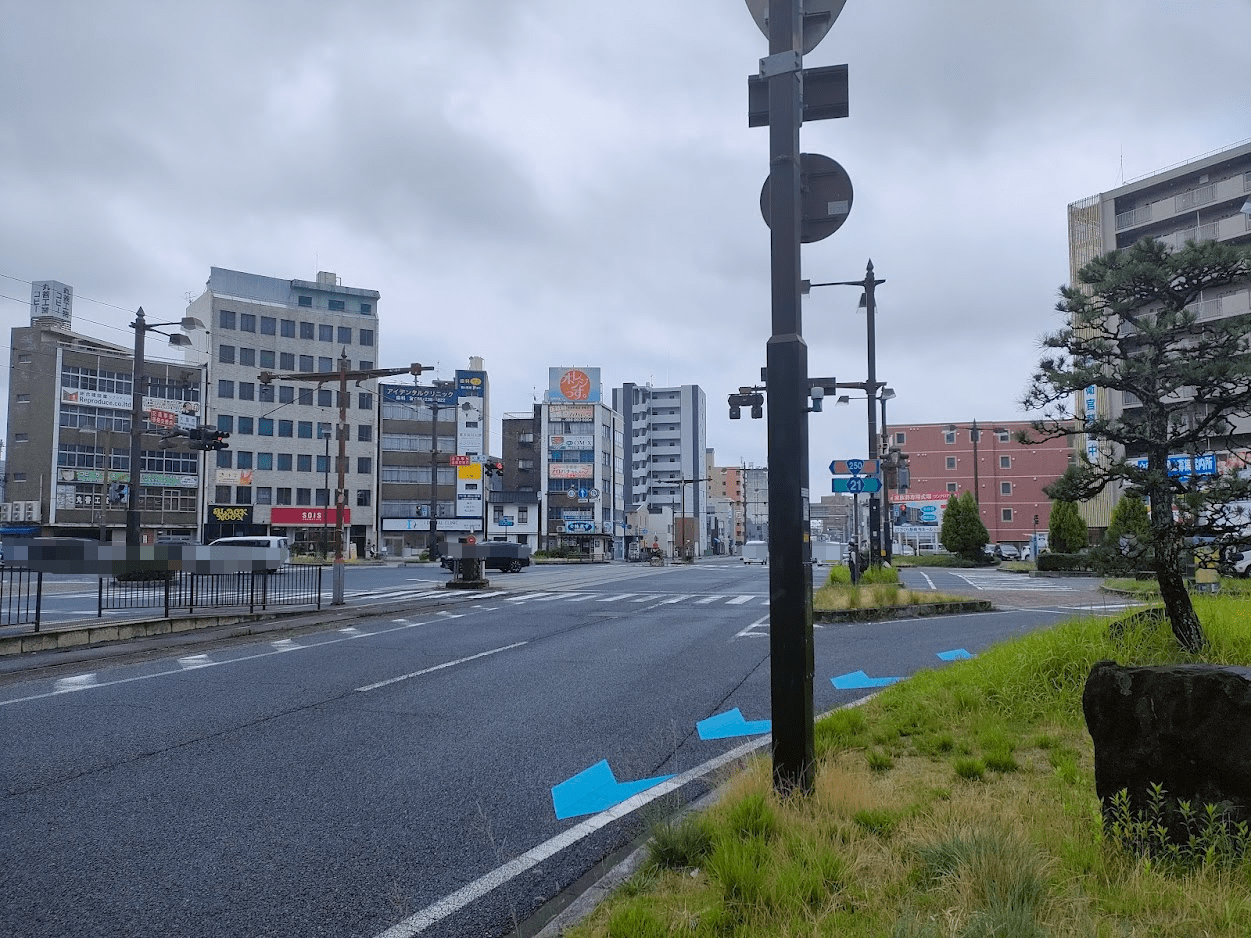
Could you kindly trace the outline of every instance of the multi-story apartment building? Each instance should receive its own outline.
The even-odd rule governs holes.
[[[448,537],[484,536],[484,516],[497,501],[487,487],[501,481],[496,476],[484,474],[482,460],[490,456],[490,384],[481,357],[470,357],[468,369],[456,370],[454,380],[436,381],[427,386],[381,383],[381,428],[378,450],[381,528],[389,556],[410,556],[437,543],[441,552]]]
[[[768,472],[766,467],[745,466],[740,469],[742,475],[744,506],[744,541],[768,541],[769,531],[769,505]]]
[[[33,284],[31,326],[12,329],[8,410],[6,502],[0,508],[0,533],[10,536],[67,536],[123,542],[125,535],[127,502],[111,503],[107,496],[110,483],[129,484],[134,350],[72,332],[72,290],[63,284],[46,281]],[[160,536],[191,538],[197,533],[197,509],[201,488],[201,454],[187,449],[187,436],[168,436],[166,429],[145,420],[142,430],[139,501],[141,542],[151,544]],[[144,362],[143,410],[164,412],[185,429],[199,425],[203,379],[202,369],[170,362]]]
[[[1069,204],[1070,283],[1076,283],[1077,271],[1094,258],[1113,250],[1122,249],[1145,237],[1154,237],[1173,247],[1181,247],[1187,239],[1242,243],[1251,242],[1251,143],[1245,143],[1135,179],[1115,189]],[[1244,281],[1211,291],[1195,304],[1194,311],[1200,321],[1251,313],[1251,281]],[[1126,408],[1138,407],[1138,402],[1115,390],[1091,386],[1076,401],[1076,412],[1118,415]],[[1111,488],[1082,507],[1089,526],[1105,529],[1119,493]],[[1214,455],[1219,468],[1236,455],[1240,461],[1251,445],[1251,421],[1233,419],[1246,444],[1237,454],[1219,452]],[[1086,439],[1082,444],[1091,458],[1098,459],[1098,440]]]
[[[545,544],[574,547],[593,557],[623,557],[626,520],[624,496],[624,466],[627,455],[623,416],[603,402],[599,367],[549,368],[548,388],[541,406],[540,423],[539,478],[545,494],[546,514]]]
[[[1017,442],[1017,432],[1031,428],[1026,421],[978,422],[975,436],[972,422],[965,424],[893,424],[890,428],[891,444],[902,448],[909,458],[910,486],[908,493],[890,492],[889,502],[898,525],[906,532],[909,525],[938,526],[948,496],[974,491],[991,543],[1008,542],[1021,545],[1029,540],[1038,516],[1038,530],[1045,532],[1049,523],[1050,501],[1042,489],[1060,477],[1075,457],[1071,439],[1059,439],[1030,444]],[[922,543],[934,543],[933,538],[923,538]]]
[[[322,545],[328,529],[336,523],[339,461],[337,431],[341,402],[347,407],[344,509],[345,549],[361,557],[377,548],[375,458],[377,419],[376,380],[350,381],[344,393],[335,374],[341,357],[347,357],[350,371],[376,368],[379,346],[378,291],[342,286],[334,273],[319,272],[315,281],[283,279],[212,267],[205,292],[188,306],[187,313],[208,325],[207,339],[195,340],[186,360],[204,365],[207,373],[207,422],[230,434],[229,448],[216,452],[210,460],[207,509],[202,533],[205,540],[236,533],[285,534],[297,547]],[[325,374],[324,382],[284,377],[296,373]],[[271,384],[260,383],[261,371],[278,375]]]
[[[676,519],[678,543],[696,556],[703,554],[708,544],[706,445],[707,406],[705,392],[697,385],[658,388],[627,383],[612,392],[613,409],[621,414],[628,434],[630,470],[624,476],[623,499],[628,511],[669,507]]]
[[[728,542],[728,553],[737,553],[745,539],[745,514],[744,475],[739,466],[718,466],[714,465],[708,470],[710,499],[723,499],[729,502],[731,509],[731,518],[726,538]]]

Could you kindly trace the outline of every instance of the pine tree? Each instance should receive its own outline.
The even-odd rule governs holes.
[[[1093,461],[1086,454],[1046,491],[1052,498],[1084,502],[1111,486],[1138,490],[1149,500],[1153,567],[1173,632],[1182,648],[1197,652],[1207,642],[1186,588],[1184,572],[1195,536],[1211,538],[1216,548],[1233,543],[1246,521],[1234,503],[1251,493],[1251,482],[1231,474],[1215,478],[1171,472],[1169,456],[1244,448],[1247,440],[1235,434],[1235,419],[1251,417],[1251,315],[1243,314],[1200,321],[1191,307],[1219,287],[1251,279],[1251,248],[1208,241],[1174,250],[1148,237],[1123,250],[1098,257],[1078,272],[1078,284],[1061,288],[1057,309],[1067,317],[1065,327],[1043,338],[1044,355],[1023,404],[1027,410],[1043,410],[1044,418],[1034,422],[1035,433],[1047,439],[1085,434],[1099,451]],[[1074,399],[1090,386],[1124,394],[1125,407],[1075,421]]]
[[[1122,565],[1137,568],[1143,568],[1150,563],[1151,551],[1151,525],[1149,513],[1145,502],[1133,492],[1127,492],[1117,503],[1112,512],[1108,529],[1105,534],[1103,547],[1106,557],[1120,559]]]
[[[1055,502],[1052,507],[1049,525],[1049,548],[1055,553],[1076,553],[1086,547],[1088,542],[1088,527],[1081,517],[1077,506],[1074,502],[1061,500]]]

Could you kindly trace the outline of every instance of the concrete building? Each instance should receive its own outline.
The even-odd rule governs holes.
[[[628,455],[623,416],[603,402],[599,367],[549,367],[549,385],[540,408],[539,472],[546,508],[545,545],[574,549],[593,558],[625,558],[626,516],[624,493],[625,462]]]
[[[911,481],[908,493],[890,492],[890,503],[895,522],[903,528],[901,542],[912,543],[918,533],[907,530],[910,525],[937,526],[941,520],[941,510],[949,496],[974,490],[991,543],[1009,542],[1020,546],[1027,542],[1034,529],[1034,517],[1038,516],[1038,530],[1045,532],[1049,523],[1050,501],[1042,489],[1060,477],[1075,458],[1071,440],[1060,439],[1034,444],[1017,443],[1016,432],[1030,428],[1027,421],[979,422],[976,446],[970,424],[946,424],[892,424],[890,431],[893,445],[900,446],[909,457]],[[922,538],[922,543],[933,543],[931,538]]]
[[[651,386],[627,383],[612,392],[613,410],[621,414],[629,437],[629,470],[624,477],[623,500],[627,510],[669,508],[676,517],[678,544],[697,557],[709,550],[707,497],[706,444],[707,405],[704,391],[697,385],[655,388]]]
[[[768,470],[764,467],[745,466],[740,469],[742,477],[744,506],[744,541],[768,541],[769,523]]]
[[[378,452],[381,530],[389,556],[411,556],[430,547],[433,541],[441,542],[471,534],[485,538],[484,515],[489,526],[492,498],[487,487],[499,485],[501,479],[483,473],[483,460],[491,457],[489,380],[482,358],[470,357],[469,368],[456,371],[454,380],[435,381],[427,385],[380,383],[381,408]]]
[[[283,279],[212,267],[205,292],[188,306],[187,312],[208,326],[207,339],[195,336],[186,360],[205,366],[208,382],[207,421],[230,435],[229,448],[217,452],[210,462],[207,510],[203,520],[203,539],[246,533],[268,533],[289,536],[297,549],[318,549],[335,523],[338,462],[339,381],[334,376],[340,356],[346,354],[352,369],[376,368],[379,344],[378,291],[342,286],[334,273],[319,271],[316,281]],[[374,465],[377,425],[376,380],[348,384],[345,495],[345,550],[363,557],[376,548],[376,474]],[[282,374],[325,372],[324,383],[282,379]],[[262,370],[279,374],[279,379],[268,385],[259,382]]]
[[[1251,242],[1251,212],[1241,211],[1251,198],[1251,143],[1244,143],[1135,179],[1115,189],[1074,202],[1068,206],[1070,268],[1070,283],[1077,283],[1077,271],[1094,258],[1111,251],[1122,249],[1145,237],[1154,237],[1177,249],[1188,239],[1240,243]],[[1251,281],[1244,281],[1209,292],[1193,309],[1201,321],[1251,313]],[[1075,412],[1118,415],[1125,409],[1139,405],[1119,391],[1092,386],[1076,402]],[[1111,488],[1082,507],[1089,526],[1105,529],[1120,492]],[[1251,421],[1235,420],[1244,444],[1234,453],[1215,453],[1218,469],[1231,462],[1238,465],[1251,460]],[[1082,444],[1093,458],[1098,458],[1098,440],[1086,439]]]
[[[72,332],[72,289],[49,280],[33,284],[31,325],[11,329],[5,501],[0,507],[0,534],[11,536],[67,536],[124,542],[127,504],[107,500],[109,483],[129,484],[134,350]],[[196,536],[202,460],[200,452],[187,449],[188,437],[166,437],[164,429],[145,420],[141,442],[139,509],[142,542],[149,544],[162,536],[189,538]],[[204,376],[201,368],[150,360],[144,364],[143,409],[163,411],[185,428],[199,424]],[[151,331],[147,341],[154,357],[160,355]]]
[[[708,471],[710,500],[717,501],[724,500],[730,504],[730,517],[726,534],[727,553],[738,554],[744,541],[745,517],[745,504],[742,469],[736,466],[716,466],[714,456],[714,464]]]
[[[854,521],[852,513],[853,500],[849,495],[823,495],[819,501],[810,504],[810,519],[814,526],[819,522],[821,526],[821,533],[828,539],[844,543],[852,543],[854,530]]]

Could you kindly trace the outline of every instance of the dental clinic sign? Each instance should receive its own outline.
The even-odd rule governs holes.
[[[1184,480],[1192,476],[1215,476],[1217,472],[1217,462],[1215,453],[1209,453],[1192,456],[1187,454],[1175,455],[1170,455],[1168,459],[1170,477]],[[1139,457],[1131,461],[1133,466],[1144,470],[1148,468],[1148,457]]]

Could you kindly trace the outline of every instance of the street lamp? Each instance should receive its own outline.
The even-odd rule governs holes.
[[[186,347],[191,345],[191,341],[185,334],[161,332],[162,327],[177,326],[185,332],[205,328],[204,323],[196,317],[185,317],[176,322],[146,323],[143,307],[137,310],[135,321],[129,325],[135,330],[134,358],[132,380],[132,394],[129,481],[126,521],[126,544],[128,548],[139,547],[141,543],[139,502],[142,423],[143,419],[143,394],[146,378],[144,373],[145,339],[147,332],[152,331],[168,337],[170,347]]]
[[[974,500],[978,507],[978,516],[980,520],[980,482],[978,448],[981,430],[975,418],[969,426],[946,425],[946,432],[953,433],[960,429],[969,429],[973,452],[973,459],[974,485],[973,490]],[[1009,432],[1003,427],[994,427],[991,432],[1002,433]]]
[[[840,382],[834,386],[839,389],[847,388],[864,391],[868,402],[869,430],[869,459],[877,459],[886,456],[888,451],[886,428],[886,401],[894,398],[897,394],[882,382],[870,380],[863,382]],[[870,493],[869,535],[870,539],[870,563],[880,565],[882,558],[890,559],[889,523],[888,518],[889,500],[884,471],[879,473],[883,479],[881,500],[882,512],[874,510],[877,503],[875,493]],[[881,411],[881,433],[880,438],[875,423],[876,411],[874,401],[880,401]],[[835,406],[847,406],[852,398],[844,393],[835,400]],[[853,494],[853,509],[856,513],[858,542],[858,497]]]
[[[324,563],[327,552],[328,528],[328,519],[330,512],[330,506],[329,471],[330,467],[329,456],[329,446],[331,435],[328,428],[322,431],[322,437],[325,442],[324,482],[326,495],[326,503],[322,510],[323,521],[321,559]]]

